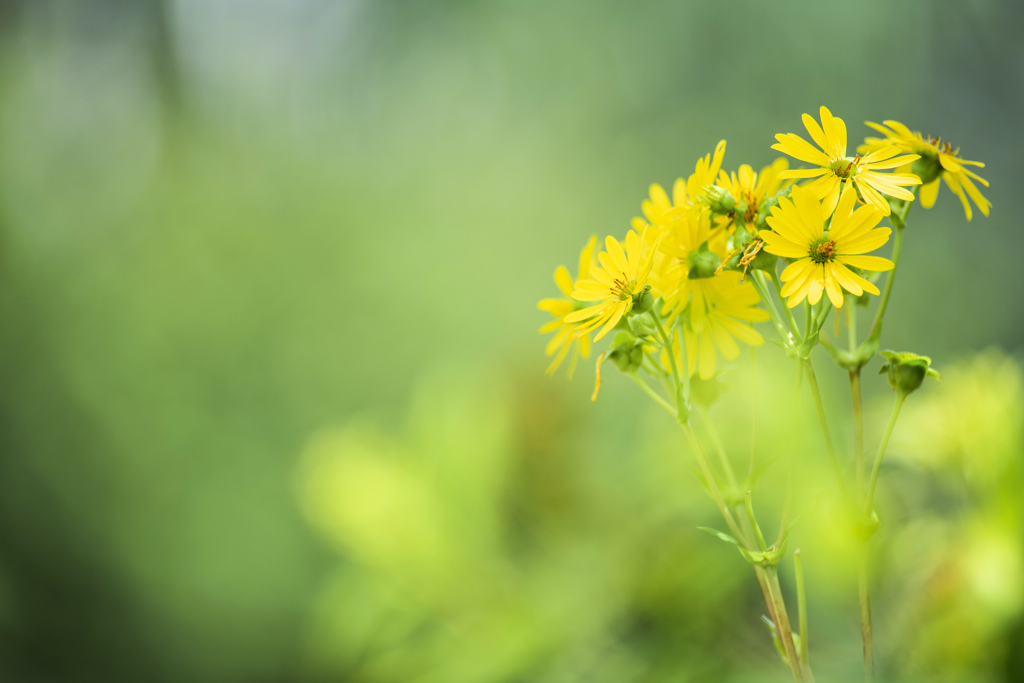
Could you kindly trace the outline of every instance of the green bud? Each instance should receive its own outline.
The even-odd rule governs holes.
[[[757,270],[772,272],[776,269],[779,257],[766,251],[763,247],[757,254],[751,264],[751,267]]]
[[[651,292],[651,287],[647,284],[642,292],[634,297],[632,311],[638,313],[645,313],[649,311],[653,308],[655,302],[655,298]]]
[[[629,317],[629,325],[631,330],[639,337],[656,337],[656,327],[653,320],[649,314],[643,313],[644,314],[633,315]]]
[[[618,331],[613,339],[612,346],[613,349],[631,349],[636,344],[637,340],[635,336],[629,332],[623,331]]]
[[[746,244],[755,236],[745,228],[747,227],[739,221],[737,220],[736,229],[731,238],[731,248],[738,248]]]
[[[765,198],[761,203],[755,221],[757,226],[763,227],[766,226],[766,220],[770,213],[770,209],[779,205],[779,199],[790,196],[790,188],[782,188],[776,192],[774,196]]]
[[[643,358],[643,351],[641,346],[637,345],[629,349],[625,348],[618,348],[614,350],[609,354],[609,358],[613,361],[620,371],[627,373],[631,373],[637,371],[642,364]]]
[[[712,213],[719,214],[727,214],[735,210],[736,206],[735,200],[727,190],[717,185],[714,185],[706,188],[703,194],[698,197],[698,201],[711,209]]]
[[[940,159],[936,156],[930,156],[922,154],[920,158],[913,162],[911,166],[911,173],[918,176],[921,180],[921,184],[927,184],[932,182],[938,178],[942,170]]]
[[[889,361],[881,367],[879,375],[885,373],[891,387],[905,398],[920,387],[927,375],[941,381],[940,373],[930,367],[931,359],[927,357],[908,352],[900,353],[883,349],[880,354]]]
[[[687,256],[688,275],[689,279],[704,279],[713,277],[721,263],[721,259],[713,252],[708,247],[707,241],[696,250],[690,252]]]

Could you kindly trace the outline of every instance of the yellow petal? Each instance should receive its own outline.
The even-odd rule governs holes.
[[[887,259],[881,257],[866,255],[844,255],[837,256],[837,260],[843,263],[867,270],[874,271],[884,271],[891,270],[894,266],[893,262]]]
[[[919,193],[921,204],[926,209],[934,207],[938,192],[941,179],[937,178],[932,182],[922,186]]]
[[[559,289],[567,296],[571,296],[574,288],[572,278],[568,270],[564,265],[559,265],[554,272],[554,280]]]

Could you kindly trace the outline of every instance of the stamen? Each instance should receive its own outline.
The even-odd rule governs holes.
[[[811,247],[809,254],[810,258],[816,263],[823,263],[830,262],[834,259],[835,253],[835,241],[823,241]]]

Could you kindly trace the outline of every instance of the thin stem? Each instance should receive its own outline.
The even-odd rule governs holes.
[[[847,306],[848,344],[850,353],[854,353],[857,347],[856,338],[857,316],[857,306],[855,300],[850,302]]]
[[[692,450],[702,473],[706,480],[713,499],[730,529],[739,541],[747,546],[746,536],[742,532],[725,502],[723,497],[718,487],[711,469],[707,462],[705,455],[689,424],[679,423],[688,439]]]
[[[707,410],[704,406],[699,406],[698,410],[709,434],[729,483],[733,488],[737,488],[737,482],[735,474],[727,455],[719,434],[713,423]]]
[[[678,324],[679,329],[678,331],[680,351],[680,356],[683,373],[682,379],[683,387],[683,396],[686,401],[690,401],[691,391],[691,374],[686,345],[685,331],[683,328],[683,322],[679,319]]]
[[[813,312],[812,307],[809,302],[806,298],[804,301],[805,318],[804,333],[805,337],[809,335],[812,322]]]
[[[773,282],[781,304],[786,315],[790,326],[798,338],[800,339],[799,328],[791,310],[782,294],[782,284],[777,273],[776,273],[774,269],[770,271]]]
[[[867,546],[861,548],[858,566],[858,585],[864,668],[864,683],[872,683],[874,679],[874,666],[871,613],[867,566]]]
[[[855,446],[856,490],[858,502],[864,500],[865,473],[864,432],[861,385],[861,368],[849,370],[849,375],[854,422]]]
[[[814,333],[818,333],[823,325],[828,315],[832,309],[832,305],[830,299],[824,299],[821,304],[821,310],[815,319],[813,329]]]
[[[794,560],[798,607],[800,638],[800,659],[804,664],[809,666],[808,653],[808,633],[806,599],[804,577],[802,562],[801,550],[797,548],[794,552]]]
[[[773,567],[767,570],[768,578],[772,596],[775,603],[776,623],[779,637],[783,644],[794,679],[798,683],[802,683],[804,679],[799,657],[795,647],[787,611],[782,596],[781,587],[778,580],[777,568]]]
[[[680,379],[676,364],[674,350],[671,341],[671,337],[667,334],[655,309],[651,308],[650,314],[655,323],[656,327],[663,342],[665,348],[669,357],[672,376],[676,387],[679,387]]]
[[[827,418],[814,371],[809,358],[804,360],[804,367],[807,377],[812,397],[814,401],[828,452],[840,492],[847,498],[848,494],[844,483],[841,469],[827,422]]]
[[[802,397],[803,367],[803,363],[798,361],[796,364],[796,371],[797,369],[796,377],[795,400],[795,404],[798,415],[801,409]]]
[[[766,302],[766,306],[770,315],[772,321],[783,343],[786,348],[791,348],[796,340],[794,334],[787,329],[780,316],[773,300],[769,294],[759,273],[753,271],[750,278],[758,291],[762,300]]]
[[[760,548],[762,552],[767,551],[768,548],[761,530],[759,524],[757,523],[752,504],[752,492],[748,490],[745,494],[745,508],[748,516],[752,523],[754,532]]]
[[[865,506],[865,511],[870,517],[873,506],[873,501],[880,467],[883,456],[892,432],[906,397],[901,392],[897,392],[896,398],[886,430],[877,452],[870,479]]]
[[[676,409],[642,379],[637,372],[628,373],[641,389],[658,404],[675,417],[677,413]]]
[[[786,488],[778,536],[774,547],[780,547],[786,538],[792,504],[795,474],[795,469],[796,459],[794,450],[790,448],[789,459],[789,466],[788,470]]]
[[[906,229],[902,227],[897,227],[893,245],[892,260],[894,264],[894,268],[889,271],[879,303],[873,323],[868,336],[868,340],[876,341],[880,338],[883,318],[886,310],[893,286],[898,267],[904,230]]]
[[[899,214],[900,221],[892,221],[896,229],[893,245],[892,259],[894,266],[888,273],[877,311],[867,339],[864,343],[877,342],[880,338],[883,320],[898,268],[906,218],[913,205],[913,201],[908,201],[903,204],[902,210]],[[912,192],[916,193],[919,187],[914,187]]]
[[[751,404],[752,408],[751,425],[751,440],[750,457],[748,471],[748,476],[752,475],[756,466],[757,440],[758,407],[757,394],[756,346],[750,345],[751,361]]]

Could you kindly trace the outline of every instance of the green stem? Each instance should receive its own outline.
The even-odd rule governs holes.
[[[680,378],[676,364],[674,350],[671,342],[671,338],[665,330],[655,309],[653,307],[650,312],[668,355],[673,379],[676,387],[678,387],[680,382]],[[679,345],[683,345],[682,339]]]
[[[870,516],[873,508],[873,501],[880,467],[883,456],[892,432],[906,397],[901,392],[897,392],[896,399],[891,414],[890,419],[876,455],[869,483],[865,507],[866,514]]]
[[[751,425],[751,440],[750,457],[748,471],[748,477],[752,475],[756,466],[757,438],[758,408],[757,410],[757,382],[756,359],[756,346],[750,345],[751,361],[751,404],[752,408]]]
[[[849,497],[844,483],[841,469],[827,422],[827,418],[814,371],[810,359],[804,359],[804,367],[812,397],[815,403],[817,413],[824,437],[826,445],[840,492],[845,497]]]
[[[786,538],[792,504],[795,474],[796,457],[794,449],[790,449],[789,458],[789,465],[787,477],[786,488],[778,535],[775,545],[775,547],[780,547]]]
[[[814,323],[813,333],[817,334],[820,330],[832,309],[832,305],[830,300],[826,298],[821,302],[821,310],[817,317],[815,318]]]
[[[792,348],[797,340],[793,333],[788,330],[782,320],[777,310],[774,302],[772,298],[769,294],[759,273],[753,271],[750,278],[758,291],[762,300],[766,302],[767,309],[785,348]]]
[[[854,422],[856,482],[857,500],[862,502],[864,498],[865,474],[864,433],[861,384],[861,368],[849,370],[849,375]]]
[[[802,562],[801,550],[797,548],[794,552],[794,559],[799,621],[800,637],[800,658],[804,665],[809,667],[808,650],[808,633],[806,600],[804,576]]]
[[[713,499],[730,529],[739,541],[750,549],[746,537],[742,532],[725,502],[701,447],[689,425],[685,423],[679,423],[687,437],[702,474],[706,480]]]
[[[856,341],[857,315],[857,307],[855,299],[851,300],[847,305],[848,344],[851,355],[856,351],[857,345]]]
[[[756,539],[762,552],[767,551],[768,548],[761,530],[753,510],[752,501],[752,492],[748,490],[745,493],[745,508],[748,516],[752,524]]]
[[[675,417],[677,414],[677,410],[643,380],[637,372],[631,372],[630,375],[634,381],[646,394],[667,411]]]
[[[786,314],[789,324],[798,340],[801,339],[798,326],[791,309],[787,304],[785,298],[782,294],[782,284],[777,273],[774,269],[770,271],[772,279],[781,304]]]
[[[776,614],[776,627],[778,631],[778,635],[783,644],[794,679],[798,683],[802,683],[804,678],[800,660],[794,644],[790,623],[778,579],[777,566],[766,569]]]
[[[874,679],[874,665],[870,601],[867,566],[867,550],[866,545],[860,549],[858,567],[858,586],[863,655],[864,677],[865,683],[872,683]]]
[[[677,323],[679,328],[678,332],[680,345],[680,356],[683,372],[682,383],[683,381],[683,396],[686,401],[690,401],[691,391],[691,374],[689,366],[686,344],[685,330],[683,328],[683,323],[680,319]]]
[[[704,406],[699,406],[698,410],[712,441],[729,483],[733,488],[737,488],[737,482],[734,471],[729,460],[719,434],[711,420],[707,410]]]
[[[880,338],[883,320],[898,268],[906,219],[913,205],[913,201],[905,201],[902,207],[902,211],[898,213],[899,221],[890,221],[894,224],[896,231],[893,244],[892,259],[894,266],[888,273],[877,311],[867,339],[863,344],[877,343]],[[916,193],[919,187],[914,187],[912,192]]]
[[[897,227],[893,245],[892,260],[895,266],[889,272],[882,293],[873,323],[866,341],[877,341],[881,336],[883,318],[886,310],[891,293],[898,268],[903,236],[905,228]]]

